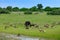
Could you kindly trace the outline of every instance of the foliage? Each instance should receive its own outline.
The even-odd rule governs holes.
[[[27,11],[23,14],[32,14],[32,12],[31,11]]]
[[[8,6],[7,5],[6,10],[11,11],[12,11],[12,6]]]
[[[0,9],[1,10],[2,10],[1,6]]]
[[[44,11],[52,11],[52,7],[51,9],[48,5],[47,7],[45,7]]]
[[[53,7],[52,10],[59,10],[60,8],[60,7]]]
[[[19,8],[17,7],[15,7],[11,10],[15,11],[19,11]]]
[[[32,7],[28,10],[33,11],[37,11],[37,7],[35,6]]]
[[[8,10],[0,10],[0,14],[10,14]]]
[[[8,6],[5,8],[0,7],[0,10],[4,9],[2,10],[14,11],[41,11],[39,12],[48,11],[56,10],[60,9],[60,7],[52,7],[48,6],[44,8],[43,9],[43,5],[42,4],[38,4],[35,6],[30,7],[32,8],[23,8],[25,7],[21,8],[17,7]],[[50,13],[50,12],[49,11],[49,13]]]
[[[52,10],[54,11],[50,11],[46,14],[51,15],[60,15],[60,10]]]
[[[20,11],[28,11],[28,8],[21,8]]]
[[[32,11],[27,11],[23,14],[32,14]]]
[[[43,5],[41,4],[37,4],[38,11],[39,9],[40,11],[43,7]]]

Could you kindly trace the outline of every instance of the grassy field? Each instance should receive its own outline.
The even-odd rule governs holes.
[[[60,38],[60,25],[57,25],[53,28],[49,27],[51,28],[44,28],[43,25],[48,23],[49,24],[51,25],[52,22],[59,22],[60,20],[60,16],[55,15],[55,16],[50,15],[46,15],[44,12],[44,14],[42,13],[40,14],[24,15],[14,14],[6,14],[8,15],[4,14],[1,14],[0,17],[0,32],[9,33],[14,34],[18,34],[19,33],[23,35],[25,35],[37,37],[50,38],[54,39],[58,39],[59,40]],[[31,23],[34,23],[39,24],[39,27],[43,27],[44,30],[46,30],[46,32],[40,32],[39,29],[35,28],[25,29],[24,22],[27,21],[31,21]],[[12,23],[14,24],[15,22],[17,27],[17,28],[10,27],[6,29],[4,29],[4,26],[7,25],[3,23],[9,23],[7,22]],[[23,23],[21,24],[17,24],[18,23]]]

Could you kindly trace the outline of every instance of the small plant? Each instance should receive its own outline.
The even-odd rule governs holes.
[[[60,15],[60,10],[55,10],[47,12],[47,15]]]
[[[31,11],[27,11],[23,14],[32,14],[32,12]]]
[[[8,10],[2,10],[1,9],[0,14],[10,14]]]

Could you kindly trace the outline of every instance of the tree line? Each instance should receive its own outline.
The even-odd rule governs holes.
[[[5,8],[1,8],[0,6],[0,10],[1,10],[4,9],[2,10],[14,11],[26,11],[30,10],[31,11],[35,11],[42,10],[43,7],[42,4],[37,4],[37,6],[34,6],[30,8],[22,8],[16,7],[8,6]]]
[[[60,15],[59,11],[60,13],[60,7],[52,7],[48,6],[44,8],[43,9],[43,5],[41,4],[37,4],[37,5],[30,8],[22,8],[16,7],[8,6],[5,8],[0,7],[0,14],[5,13],[3,12],[8,13],[12,11],[18,12],[19,11],[32,11],[30,12],[37,11],[46,11],[48,15]]]

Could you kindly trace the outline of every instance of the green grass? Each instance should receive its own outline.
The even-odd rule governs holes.
[[[28,20],[32,22],[32,23],[36,23],[40,25],[40,27],[44,27],[42,26],[47,23],[50,24],[53,22],[57,22],[60,21],[60,16],[55,15],[55,16],[43,14],[41,14],[33,15],[35,14],[31,15],[23,15],[13,14],[9,14],[5,15],[7,14],[3,14],[1,15],[0,16],[0,32],[9,33],[14,34],[18,34],[19,33],[23,35],[25,35],[37,37],[49,38],[58,39],[59,40],[60,38],[60,25],[56,25],[55,27],[57,28],[43,28],[47,31],[45,32],[39,32],[39,29],[35,28],[31,29],[33,28],[27,29],[24,28],[26,27],[22,24],[16,24],[18,28],[16,28],[10,27],[5,30],[4,27],[5,25],[2,23],[8,23],[6,22],[14,23],[18,22],[23,23]]]

